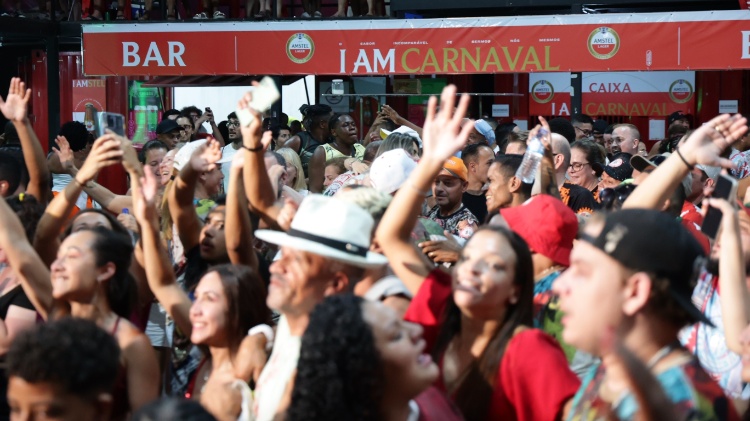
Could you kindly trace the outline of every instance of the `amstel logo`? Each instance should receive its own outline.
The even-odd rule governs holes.
[[[601,27],[594,30],[588,37],[588,50],[595,58],[603,60],[611,58],[618,52],[620,45],[620,37],[614,29],[607,27]]]
[[[554,89],[552,85],[548,81],[544,80],[539,80],[532,85],[531,91],[531,95],[535,102],[542,104],[550,102],[554,96]]]
[[[290,60],[295,63],[300,64],[308,62],[313,56],[315,48],[312,38],[306,34],[302,33],[298,33],[291,36],[286,45],[287,55]]]
[[[669,95],[672,100],[676,103],[680,103],[681,104],[690,101],[694,93],[694,90],[691,84],[686,80],[682,79],[678,79],[671,84],[669,90]]]

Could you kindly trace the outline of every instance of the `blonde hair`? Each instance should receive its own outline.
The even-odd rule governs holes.
[[[296,168],[297,174],[296,180],[292,188],[296,191],[308,190],[307,184],[304,176],[304,172],[299,155],[293,150],[289,148],[279,148],[276,152],[283,156],[286,162],[290,164]]]

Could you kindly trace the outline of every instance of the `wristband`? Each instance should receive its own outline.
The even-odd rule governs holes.
[[[694,166],[692,166],[686,159],[680,151],[679,148],[675,148],[675,151],[679,157],[680,157],[683,162],[688,168],[691,172],[694,168]]]
[[[272,349],[274,340],[274,332],[272,328],[268,325],[264,324],[259,324],[248,330],[248,336],[253,336],[257,334],[263,334],[266,338],[267,342],[265,347],[266,351],[270,351]]]
[[[265,147],[261,144],[258,146],[254,148],[250,148],[246,146],[243,143],[242,147],[250,152],[258,152],[263,150],[264,148]]]

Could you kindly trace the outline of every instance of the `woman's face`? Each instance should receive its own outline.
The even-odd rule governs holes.
[[[297,168],[293,165],[287,161],[286,169],[287,173],[287,175],[285,183],[288,187],[293,188],[296,182],[297,176]]]
[[[191,307],[189,315],[192,326],[192,331],[190,339],[192,343],[202,345],[223,347],[228,346],[227,323],[228,303],[220,277],[217,272],[213,271],[203,276],[195,290],[195,299]]]
[[[456,304],[464,315],[481,320],[498,320],[502,318],[508,305],[517,303],[519,288],[514,283],[517,258],[509,242],[501,235],[493,231],[485,230],[478,232],[471,237],[462,251],[459,260],[453,269],[453,297]]]
[[[72,227],[71,232],[74,233],[87,229],[91,229],[97,227],[102,227],[112,231],[113,228],[109,220],[101,214],[97,212],[85,212],[76,216],[72,223]]]
[[[106,265],[100,268],[96,264],[96,256],[91,247],[95,239],[95,234],[88,231],[74,232],[65,239],[58,250],[56,259],[50,267],[51,273],[52,294],[55,299],[80,302],[91,302],[96,293],[99,281],[103,281],[110,278],[114,272],[114,265]]]
[[[493,212],[511,205],[513,200],[513,196],[509,186],[509,181],[500,170],[500,164],[493,162],[488,170],[488,189],[486,193],[486,204],[488,211]]]
[[[331,129],[332,134],[338,139],[348,144],[353,144],[358,141],[356,124],[352,118],[348,115],[343,115],[338,118],[338,122],[334,129]]]
[[[429,354],[425,351],[426,343],[422,336],[422,326],[403,321],[394,310],[379,302],[371,302],[367,301],[362,304],[363,318],[371,328],[375,340],[375,344],[384,366],[386,401],[389,395],[404,398],[414,398],[431,385],[438,377],[439,371]]]
[[[409,146],[405,147],[406,152],[416,161],[418,161],[420,157],[419,153],[419,149],[416,143],[417,142],[412,142]]]
[[[333,182],[340,174],[337,166],[333,165],[330,165],[325,168],[324,175],[324,181],[323,186],[326,187],[330,186]]]
[[[571,148],[571,165],[567,170],[567,174],[570,181],[574,184],[587,187],[598,182],[595,172],[591,164],[588,160],[585,152],[579,148]],[[578,167],[581,169],[576,170]]]
[[[150,149],[145,155],[145,169],[150,169],[157,177],[160,177],[160,168],[161,164],[165,157],[167,153],[167,149]]]
[[[170,180],[174,163],[174,158],[177,152],[176,150],[171,150],[164,156],[159,166],[159,170],[158,174],[160,178],[161,185],[163,186],[167,184]]]

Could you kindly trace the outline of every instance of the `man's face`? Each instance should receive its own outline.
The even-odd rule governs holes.
[[[158,139],[166,144],[170,150],[173,149],[183,136],[181,129],[176,129],[170,132],[157,135]]]
[[[176,121],[182,130],[181,135],[180,142],[189,142],[193,135],[193,127],[188,117],[179,117]]]
[[[461,203],[463,192],[465,192],[467,183],[460,179],[452,175],[446,175],[444,170],[436,178],[433,184],[433,194],[436,200],[436,202],[443,210],[452,210]]]
[[[239,120],[236,118],[232,118],[227,121],[227,127],[229,135],[229,140],[232,142],[238,141],[241,137]]]
[[[500,165],[497,163],[492,163],[488,172],[489,187],[486,193],[486,202],[488,211],[493,212],[505,207],[509,207],[513,200],[513,196],[510,187],[511,180],[505,177],[500,170]]]
[[[604,134],[603,137],[603,146],[604,146],[607,153],[612,154],[613,154],[612,149],[612,145],[613,141],[612,138],[612,134]]]
[[[281,148],[288,140],[291,136],[291,134],[290,130],[282,129],[280,131],[279,129],[279,134],[276,140],[276,144],[278,148]]]
[[[671,122],[670,127],[673,126],[681,126],[688,130],[690,129],[688,119],[684,118]]]
[[[190,117],[194,123],[195,124],[197,124],[198,119],[200,118],[200,114],[196,112],[192,112],[188,115],[190,115]]]
[[[487,143],[486,137],[479,132],[476,128],[473,128],[469,134],[468,141],[467,145],[481,143]]]
[[[221,170],[221,164],[217,164],[213,170],[204,173],[203,178],[204,176],[203,182],[206,193],[211,197],[216,196],[219,192],[224,178],[224,174]]]
[[[281,249],[281,257],[270,266],[271,277],[268,291],[267,302],[268,307],[285,315],[302,315],[309,314],[315,306],[323,300],[325,296],[331,294],[329,272],[328,267],[332,262],[322,256],[284,246]]]
[[[219,206],[208,214],[206,221],[200,232],[199,241],[201,257],[208,262],[217,263],[226,262],[228,258],[226,246],[224,226],[225,224],[225,206]]]
[[[488,179],[488,173],[490,167],[494,161],[494,152],[488,147],[480,147],[474,162],[469,163],[469,171],[476,180],[482,183],[486,183]]]
[[[630,128],[626,127],[619,127],[613,130],[611,152],[614,154],[620,152],[625,152],[635,156],[638,152],[638,146],[639,140],[633,138]]]
[[[94,399],[88,400],[70,393],[63,391],[61,387],[45,382],[33,383],[25,381],[19,377],[14,376],[9,379],[7,396],[10,409],[10,421],[42,420],[59,421],[96,421],[109,419],[110,407],[107,403]]]
[[[574,123],[574,127],[576,135],[576,140],[586,139],[591,138],[593,131],[593,125],[590,123]]]
[[[620,181],[610,176],[606,172],[602,172],[601,179],[598,185],[600,191],[606,188],[614,188],[620,185],[621,183]]]
[[[577,348],[595,355],[601,355],[600,348],[608,332],[619,326],[623,317],[622,309],[625,295],[623,291],[625,271],[619,263],[599,249],[584,241],[576,241],[571,254],[571,266],[553,282],[553,292],[559,296],[560,309],[564,315],[562,321],[563,326],[562,339],[567,343]],[[589,222],[584,231],[595,238],[603,227],[601,222]]]

